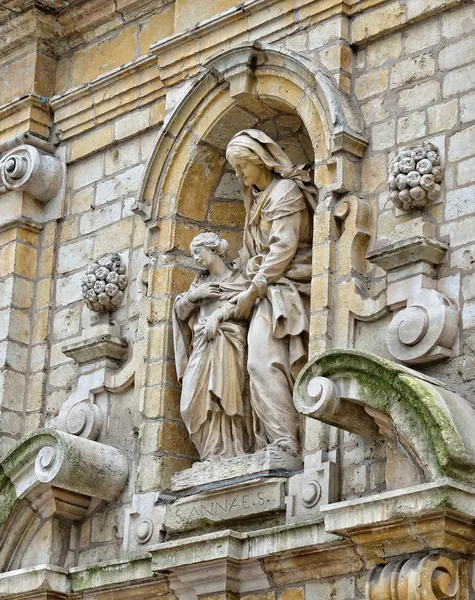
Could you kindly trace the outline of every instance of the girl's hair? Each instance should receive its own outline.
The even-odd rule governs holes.
[[[227,241],[215,233],[211,232],[207,232],[205,233],[201,233],[194,237],[190,245],[190,253],[192,253],[194,248],[200,247],[204,247],[209,249],[215,252],[224,260],[227,256],[229,246]]]
[[[265,166],[261,158],[254,152],[250,149],[243,146],[231,143],[227,148],[226,153],[226,158],[235,171],[235,159],[240,158],[245,159],[254,164],[261,166]]]

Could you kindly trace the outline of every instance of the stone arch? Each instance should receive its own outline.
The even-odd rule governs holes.
[[[367,144],[363,132],[363,121],[356,105],[339,89],[331,76],[317,69],[310,60],[291,52],[253,43],[229,50],[211,59],[204,65],[203,72],[186,91],[166,118],[160,137],[147,166],[135,210],[151,228],[159,221],[165,220],[177,211],[194,221],[196,205],[183,211],[184,195],[197,181],[213,183],[212,175],[219,167],[219,160],[211,161],[202,161],[203,146],[211,136],[218,137],[222,128],[223,147],[236,131],[243,128],[239,119],[233,119],[233,113],[241,109],[257,116],[265,116],[266,111],[291,112],[299,116],[310,139],[316,163],[332,163],[333,184],[336,191],[340,191],[345,169],[350,168],[364,152]],[[206,179],[200,172],[200,168],[206,170]],[[155,245],[152,238],[148,245]]]

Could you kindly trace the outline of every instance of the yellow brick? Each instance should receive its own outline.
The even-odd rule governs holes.
[[[156,15],[151,16],[140,28],[139,41],[140,51],[141,55],[147,54],[150,50],[151,44],[157,42],[166,37],[171,36],[174,32],[174,6],[172,5]]]
[[[142,452],[149,452],[160,451],[174,453],[192,457],[196,456],[196,451],[188,432],[184,424],[177,424],[164,421],[153,421],[144,423],[142,434]]]
[[[296,107],[304,96],[304,92],[301,88],[287,80],[278,79],[274,77],[260,77],[257,82],[256,89],[258,96],[265,98],[266,102],[270,103],[272,107],[288,111],[288,105]],[[310,137],[312,136],[309,130]]]
[[[157,418],[161,417],[176,420],[180,420],[180,401],[181,391],[165,386],[158,386],[156,387],[147,387],[142,390],[142,401],[141,410],[146,418]]]
[[[166,267],[158,267],[153,269],[151,281],[152,281],[151,290],[150,290],[152,294],[173,293],[180,293],[188,289],[195,276],[195,272],[177,266],[173,267],[168,266]]]
[[[45,247],[53,245],[55,241],[56,231],[57,227],[57,223],[54,219],[54,221],[50,221],[44,225],[43,229],[41,233],[41,243],[42,247]]]
[[[311,315],[310,322],[310,338],[321,338],[327,335],[329,336],[331,335],[330,326],[328,320],[328,314],[329,314],[327,310],[323,310]]]
[[[33,91],[34,87],[35,65],[35,54],[29,54],[13,62],[8,63],[0,68],[0,81],[2,81],[2,85],[0,88],[0,105],[6,103],[10,100],[27,93]]]
[[[44,279],[38,282],[37,286],[36,295],[36,309],[42,309],[47,307],[50,305],[51,287],[52,280],[49,277],[48,279]]]
[[[224,11],[240,3],[241,0],[177,0],[175,4],[175,25],[174,29],[175,33],[182,32],[195,26],[200,21],[207,19],[212,16]]]
[[[13,291],[13,305],[18,308],[28,309],[32,306],[34,294],[34,285],[33,281],[29,281],[20,277],[16,277],[15,279]]]
[[[35,314],[34,323],[32,344],[40,343],[44,341],[48,338],[48,318],[49,310],[44,310]]]
[[[390,29],[403,23],[405,19],[405,7],[401,2],[397,1],[378,9],[366,11],[362,14],[356,16],[353,20],[351,28],[351,42],[355,43],[370,39],[384,31],[389,31]]]
[[[127,28],[114,37],[105,40],[93,46],[89,46],[73,55],[71,71],[71,85],[74,86],[90,81],[98,76],[124,64],[134,59],[136,55],[136,46],[137,28],[133,25]]]
[[[387,158],[383,153],[363,160],[362,171],[362,193],[365,194],[383,191],[386,187],[387,177]]]
[[[290,588],[288,589],[284,590],[281,592],[280,599],[278,600],[304,600],[304,592],[303,588]]]
[[[71,214],[75,214],[84,212],[90,210],[94,203],[94,187],[87,187],[82,189],[73,195],[70,200],[70,207],[69,211]]]
[[[54,257],[55,255],[54,251],[55,251],[54,247],[49,247],[41,250],[39,258],[38,273],[38,277],[41,278],[52,274],[53,270]]]
[[[226,227],[243,227],[245,218],[245,210],[243,202],[213,202],[208,219],[211,224]]]
[[[218,182],[221,176],[222,169],[225,163],[225,159],[217,153],[206,147],[201,147],[194,153],[193,160],[189,166],[185,175],[182,179],[178,204],[178,211],[180,215],[201,222],[204,218],[207,210],[211,192]]]
[[[34,278],[36,274],[37,260],[37,253],[36,249],[19,243],[17,247],[15,265],[15,272],[25,277]]]
[[[114,126],[111,125],[94,131],[86,135],[82,136],[72,144],[71,155],[72,160],[76,160],[95,152],[100,149],[104,148],[112,143],[114,136]]]
[[[108,225],[97,232],[94,242],[94,258],[97,258],[108,252],[118,252],[130,246],[132,239],[132,234],[133,220],[130,218]]]
[[[36,52],[35,76],[34,81],[34,90],[39,95],[48,98],[52,96],[55,92],[57,60],[40,52]]]
[[[156,326],[149,329],[149,343],[148,356],[150,359],[161,358],[174,358],[173,344],[172,327],[168,323]]]
[[[76,216],[65,219],[61,224],[60,229],[60,243],[66,242],[78,237],[79,233],[79,218]]]
[[[59,94],[64,93],[68,89],[69,85],[69,66],[70,58],[66,57],[58,61],[57,65],[56,78],[56,93]]]
[[[321,165],[316,168],[315,175],[315,182],[318,187],[324,187],[329,186],[333,184],[335,180],[337,169],[336,163],[332,163],[334,164]]]
[[[3,277],[14,272],[15,262],[15,244],[14,242],[0,248],[0,277]]]

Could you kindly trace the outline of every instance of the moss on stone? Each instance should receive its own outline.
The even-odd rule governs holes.
[[[406,443],[410,444],[430,477],[450,476],[475,483],[475,465],[450,417],[437,400],[438,396],[437,381],[426,380],[419,374],[407,368],[371,354],[350,350],[330,350],[309,363],[303,372],[305,379],[299,376],[297,385],[304,385],[307,379],[316,375],[336,379],[350,376],[359,383],[359,398],[361,402],[373,408],[390,414],[399,434],[405,433]]]

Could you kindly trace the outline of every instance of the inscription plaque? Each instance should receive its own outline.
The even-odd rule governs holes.
[[[273,478],[271,479],[259,479],[211,491],[203,492],[178,500],[167,508],[165,523],[166,527],[169,531],[183,531],[193,529],[203,525],[244,518],[265,513],[285,510],[285,478]]]

